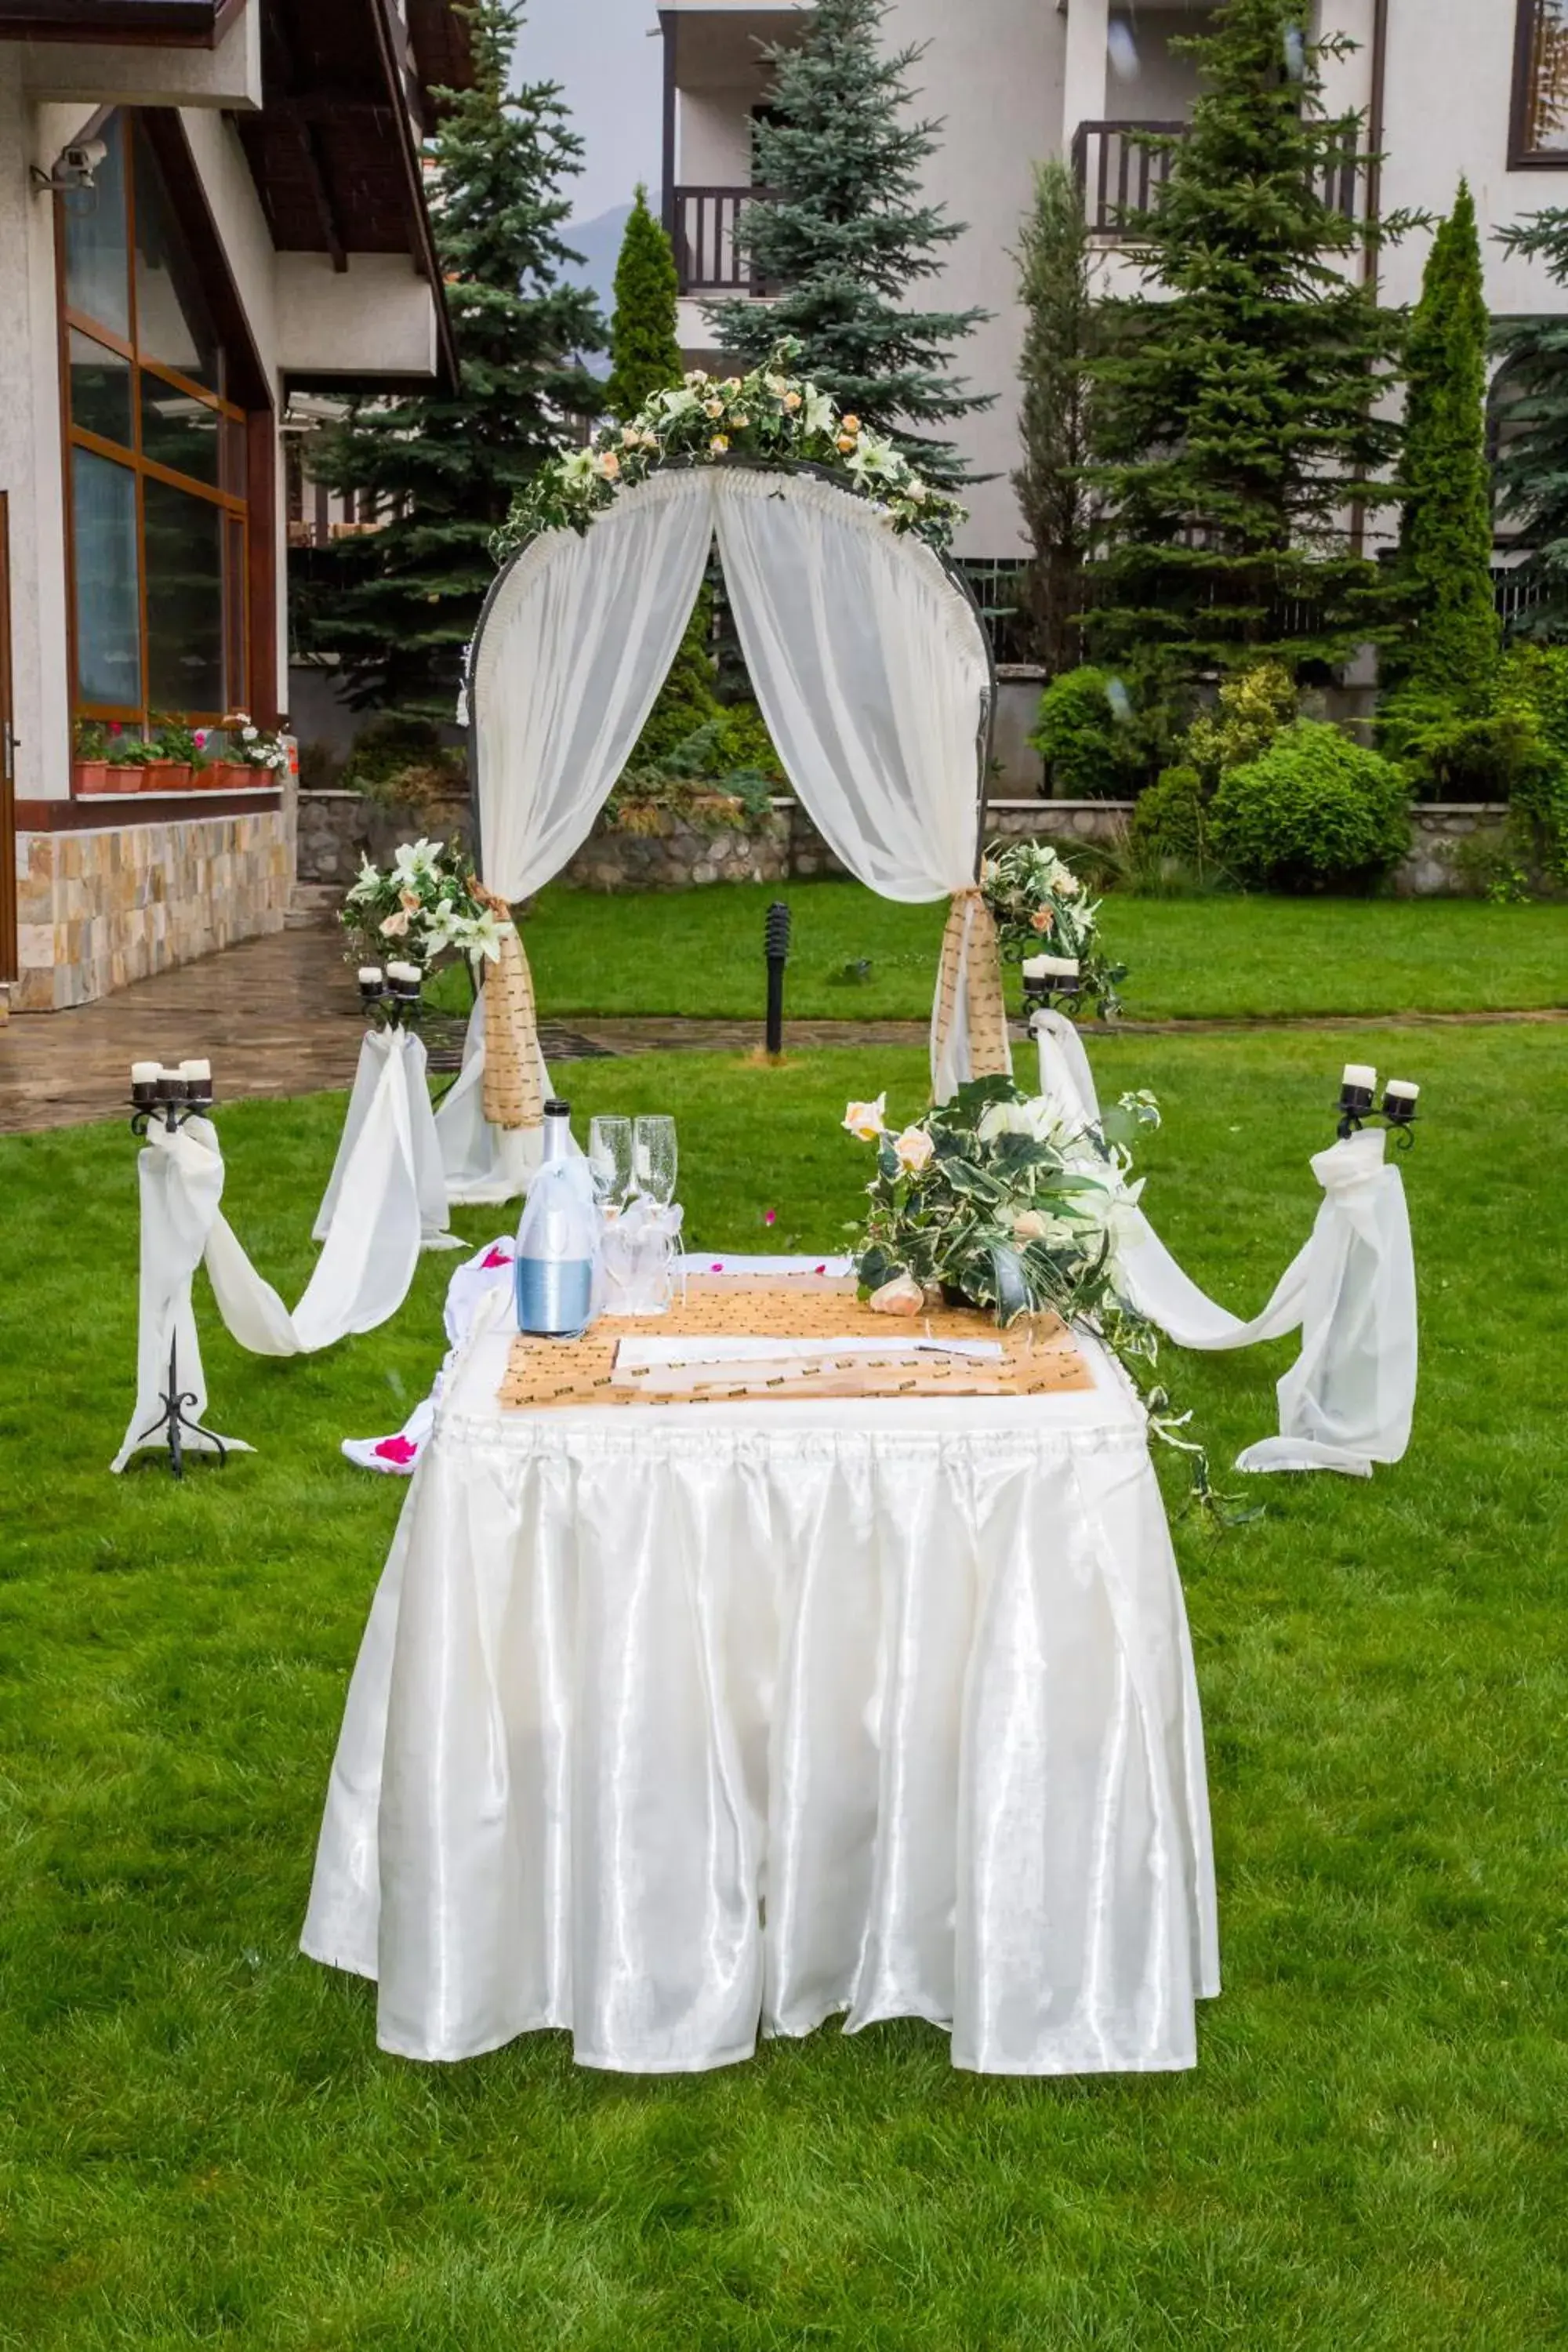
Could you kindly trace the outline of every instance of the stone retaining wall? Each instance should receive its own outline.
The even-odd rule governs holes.
[[[837,876],[845,871],[797,802],[780,799],[770,814],[742,832],[710,833],[682,824],[659,836],[597,829],[562,877],[576,887],[600,890],[663,890],[729,881],[769,882]],[[468,803],[455,803],[420,816],[389,810],[353,793],[301,793],[299,804],[299,881],[304,885],[348,886],[363,854],[384,866],[398,843],[426,834],[468,837]],[[1498,837],[1507,818],[1506,807],[1431,803],[1414,808],[1412,850],[1393,878],[1396,895],[1419,897],[1460,895],[1473,886],[1458,857],[1466,841]],[[1116,847],[1123,841],[1133,802],[993,800],[985,817],[988,839],[1047,838],[1069,849],[1074,842]]]
[[[283,929],[295,869],[288,806],[264,810],[58,831],[16,832],[18,980],[10,1000],[17,1012],[48,1012],[89,1003],[121,986],[247,939]]]

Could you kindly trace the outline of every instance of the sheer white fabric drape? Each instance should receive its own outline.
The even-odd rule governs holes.
[[[973,887],[977,875],[980,769],[989,724],[991,685],[985,642],[971,604],[928,547],[893,529],[871,506],[825,482],[735,470],[719,478],[716,525],[728,595],[756,697],[795,792],[831,849],[857,877],[882,897],[909,903],[936,901]],[[947,1056],[938,1068],[933,1028],[933,1087],[942,1099],[969,1075],[963,976]]]
[[[1375,1464],[1398,1462],[1408,1447],[1416,1391],[1418,1350],[1416,1286],[1407,1208],[1399,1171],[1386,1160],[1384,1132],[1368,1129],[1315,1155],[1310,1164],[1325,1194],[1311,1233],[1259,1315],[1246,1322],[1215,1303],[1185,1274],[1142,1214],[1121,1253],[1120,1280],[1128,1302],[1180,1346],[1211,1353],[1235,1349],[1302,1331],[1301,1353],[1278,1384],[1279,1433],[1243,1450],[1237,1467],[1254,1472],[1323,1469],[1368,1477]],[[1055,1013],[1039,1013],[1032,1020],[1039,1048],[1041,1093],[1056,1100],[1067,1117],[1100,1118],[1097,1090],[1081,1041],[1070,1024]]]
[[[628,492],[583,536],[563,530],[539,539],[503,576],[479,636],[470,684],[482,880],[513,903],[534,893],[563,867],[582,845],[630,755],[674,659],[702,582],[714,530],[710,475],[671,472]],[[523,1190],[541,1147],[538,1131],[490,1128],[482,1110],[484,1036],[482,1001],[471,1013],[460,1078],[437,1116],[449,1199],[458,1203],[501,1202]]]

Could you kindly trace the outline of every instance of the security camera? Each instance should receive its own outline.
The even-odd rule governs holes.
[[[93,189],[95,171],[104,161],[108,152],[106,142],[97,137],[87,137],[66,144],[47,174],[34,167],[33,177],[36,185],[55,194]]]

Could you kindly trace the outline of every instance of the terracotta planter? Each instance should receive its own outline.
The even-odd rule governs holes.
[[[192,772],[189,763],[167,760],[147,762],[141,772],[141,791],[153,793],[168,793],[188,789]]]
[[[215,763],[210,772],[210,789],[230,791],[252,788],[258,780],[258,772],[243,761],[219,761]]]
[[[79,795],[101,793],[122,789],[118,781],[118,772],[110,769],[106,760],[79,760],[73,762],[73,790]]]
[[[141,764],[116,764],[111,762],[108,764],[109,782],[104,789],[116,793],[134,793],[145,789],[146,769]]]

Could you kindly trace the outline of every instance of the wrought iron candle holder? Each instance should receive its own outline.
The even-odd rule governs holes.
[[[192,1118],[208,1116],[215,1106],[210,1063],[198,1060],[183,1063],[177,1070],[153,1064],[132,1064],[131,1131],[141,1139],[154,1124],[174,1135]],[[165,1433],[171,1475],[181,1480],[184,1475],[185,1433],[198,1437],[216,1454],[220,1468],[227,1462],[226,1443],[191,1416],[197,1401],[195,1392],[182,1390],[179,1379],[176,1330],[171,1329],[166,1388],[160,1394],[161,1412],[133,1441],[138,1448],[161,1433]]]
[[[1022,968],[1026,1017],[1037,1011],[1058,1009],[1071,1013],[1076,1009],[1081,994],[1082,983],[1078,961],[1042,955],[1026,960]]]
[[[358,976],[361,1001],[367,1016],[385,1028],[415,1027],[422,1017],[424,976],[419,967],[409,963],[391,963],[384,970],[376,966],[360,967]]]
[[[1385,1085],[1381,1106],[1377,1106],[1377,1073],[1369,1066],[1348,1065],[1343,1071],[1339,1102],[1337,1135],[1343,1141],[1374,1118],[1381,1118],[1394,1138],[1395,1149],[1413,1149],[1420,1087],[1407,1080],[1389,1079]]]
[[[767,1003],[764,1049],[771,1057],[783,1053],[784,972],[791,947],[792,919],[788,905],[775,900],[767,910],[764,929],[764,946],[767,969]]]

